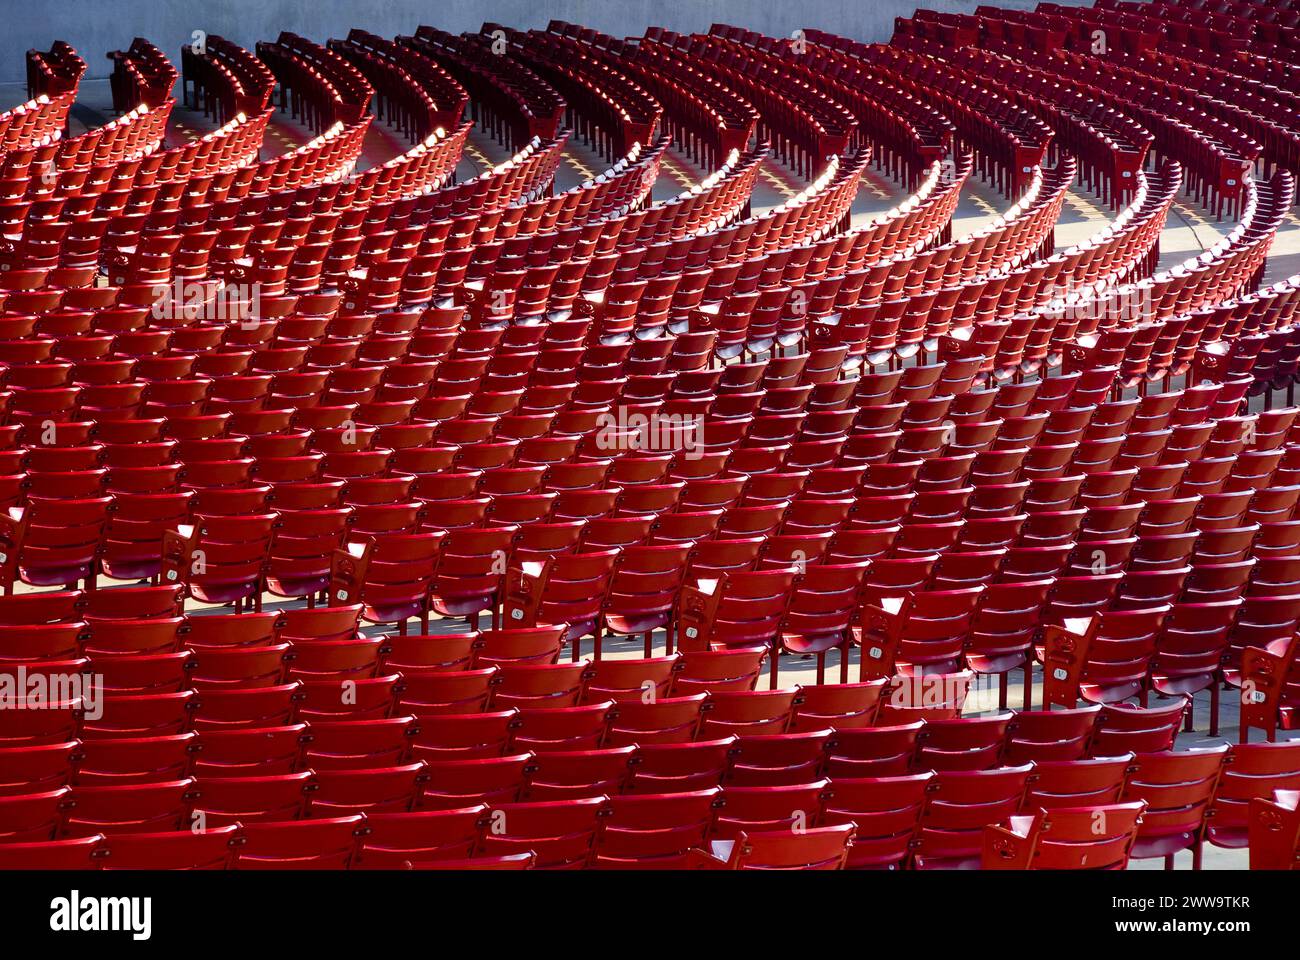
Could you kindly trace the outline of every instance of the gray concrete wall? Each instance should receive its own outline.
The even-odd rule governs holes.
[[[272,39],[284,28],[319,41],[345,35],[350,27],[359,26],[385,36],[411,32],[423,22],[454,32],[478,28],[486,19],[525,29],[545,26],[552,17],[579,23],[616,35],[638,35],[650,24],[686,32],[705,30],[716,20],[775,35],[789,35],[800,27],[814,27],[865,40],[887,40],[892,33],[894,17],[911,13],[918,6],[971,13],[980,0],[805,0],[797,3],[778,0],[479,0],[436,4],[423,0],[81,0],[0,0],[4,23],[0,33],[0,81],[17,81],[25,78],[24,54],[29,48],[47,49],[56,38],[70,42],[87,60],[90,78],[108,75],[107,51],[126,47],[134,36],[146,36],[174,57],[196,29],[221,35],[250,48],[258,39]],[[1037,0],[990,0],[1003,7],[1032,8]],[[1092,0],[1064,0],[1089,4]]]

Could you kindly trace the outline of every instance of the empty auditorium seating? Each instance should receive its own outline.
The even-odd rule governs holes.
[[[1292,402],[1300,372],[1300,276],[1275,278],[1271,247],[1292,216],[1300,150],[1290,78],[1298,29],[1247,3],[1103,3],[901,17],[887,45],[807,30],[779,40],[734,26],[616,38],[570,23],[381,37],[362,28],[320,43],[287,31],[247,49],[214,34],[171,57],[144,37],[109,55],[115,119],[74,133],[68,122],[87,64],[66,42],[27,54],[29,98],[0,117],[0,671],[31,682],[22,709],[0,711],[0,866],[17,869],[1124,869],[1134,860],[1181,867],[1248,848],[1252,867],[1296,865],[1300,706],[1300,425]],[[1194,207],[1223,227],[1200,254],[1170,264],[1161,237],[1174,205]],[[1096,231],[1066,246],[1056,234],[1081,196],[1100,204]],[[976,186],[1002,203],[976,230],[956,226]],[[1204,704],[1211,737],[1235,723],[1240,744],[1187,745]],[[876,180],[893,192],[874,215],[860,212]]]

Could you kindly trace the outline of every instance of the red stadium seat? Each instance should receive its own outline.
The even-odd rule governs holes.
[[[1212,0],[1097,3],[898,17],[889,42],[862,42],[811,28],[782,39],[727,25],[622,38],[566,23],[452,33],[429,26],[391,40],[357,29],[322,46],[288,31],[248,49],[210,33],[173,63],[143,37],[111,55],[112,122],[86,125],[86,60],[64,42],[27,52],[28,101],[0,112],[0,678],[37,682],[0,716],[0,867],[102,869],[1115,868],[1213,845],[1256,866],[1294,866],[1300,681],[1299,281],[1286,260],[1300,159],[1293,76],[1300,44],[1294,4]],[[1219,222],[1192,256],[1166,233],[1174,207]],[[1208,701],[1210,736],[1236,724],[1236,749],[1188,743]]]

